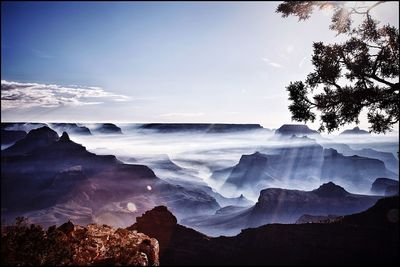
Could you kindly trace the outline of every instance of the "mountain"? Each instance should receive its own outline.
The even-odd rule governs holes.
[[[330,182],[322,185],[317,189],[310,191],[291,190],[275,188],[270,188],[262,190],[258,200],[248,216],[250,222],[250,226],[257,226],[268,223],[294,223],[302,214],[319,215],[343,215],[361,211],[370,207],[380,198],[373,196],[352,194],[348,192],[342,187]]]
[[[66,132],[70,134],[89,135],[91,135],[91,131],[85,126],[79,126],[75,123],[51,123],[50,126],[57,131],[63,133],[61,132]]]
[[[295,135],[299,136],[308,135],[319,135],[319,132],[311,129],[306,125],[298,124],[285,124],[283,125],[275,131],[275,135],[290,136]]]
[[[32,130],[22,139],[18,141],[12,146],[2,151],[2,156],[7,156],[19,154],[25,154],[30,152],[37,148],[44,147],[58,140],[58,134],[47,126],[43,126],[43,127]]]
[[[353,129],[349,129],[345,130],[341,133],[339,134],[342,135],[366,135],[371,134],[367,131],[363,130],[358,127],[354,127]]]
[[[26,132],[25,131],[17,130],[6,130],[2,129],[1,132],[1,144],[12,144],[26,136]]]
[[[393,172],[398,174],[399,170],[399,160],[392,154],[394,153],[378,151],[374,149],[368,148],[358,149],[360,150],[350,148],[350,146],[346,144],[341,144],[329,142],[330,143],[322,143],[325,149],[326,148],[332,148],[336,150],[345,156],[351,156],[355,155],[363,157],[370,158],[378,159],[384,162],[385,165],[387,169]]]
[[[372,208],[357,214],[345,216],[329,223],[286,224],[273,224],[244,230],[236,236],[230,237],[219,237],[213,238],[176,223],[176,218],[164,207],[157,207],[157,212],[147,212],[138,219],[131,229],[135,229],[159,240],[160,244],[160,264],[165,265],[227,265],[323,265],[327,263],[335,265],[384,264],[394,264],[399,262],[399,239],[397,238],[399,231],[398,216],[388,216],[392,211],[399,209],[399,196],[379,200]],[[384,249],[381,244],[385,244]]]
[[[312,191],[293,190],[277,188],[268,188],[261,191],[258,200],[255,205],[251,207],[233,208],[207,216],[197,216],[185,218],[182,223],[202,232],[213,236],[222,235],[233,235],[239,233],[243,228],[254,227],[269,223],[295,223],[302,215],[306,214],[318,216],[337,215],[345,215],[361,211],[373,205],[380,197],[374,196],[351,194],[341,187],[331,182],[329,182]]]
[[[23,131],[28,132],[34,129],[40,128],[44,126],[49,126],[45,123],[40,123],[22,122],[1,122],[1,125],[2,129],[6,130]]]
[[[101,124],[96,124],[96,127],[91,130],[94,132],[100,134],[122,134],[122,129],[114,124],[110,123],[99,123]]]
[[[268,156],[260,153],[256,152],[249,155],[242,155],[238,164],[234,166],[224,184],[221,190],[229,190],[233,186],[236,188],[247,190],[247,189],[264,187],[275,182],[277,180],[272,175],[273,171],[272,168],[272,164],[268,160]]]
[[[196,132],[217,133],[225,133],[255,130],[263,129],[262,125],[256,124],[221,124],[215,123],[217,124],[187,123],[152,123],[148,124],[144,124],[139,127],[139,129],[144,130],[151,130],[156,131],[162,133],[185,132],[192,132],[192,131]]]
[[[169,183],[158,178],[152,170],[146,166],[134,164],[125,164],[118,160],[112,155],[97,155],[87,151],[85,147],[72,141],[65,131],[60,138],[52,129],[46,127],[30,131],[26,137],[7,149],[1,156],[2,165],[1,174],[2,180],[1,197],[2,217],[9,220],[21,215],[29,216],[32,221],[47,226],[59,223],[73,217],[78,223],[83,224],[94,222],[110,224],[116,226],[126,226],[139,213],[151,208],[156,205],[165,205],[181,216],[196,215],[204,213],[213,213],[220,208],[216,200],[204,191],[194,187],[185,187]]]
[[[399,181],[387,178],[377,178],[373,183],[371,188],[371,192],[375,194],[382,195],[392,195],[397,193],[398,195],[399,189]]]
[[[225,180],[221,188],[222,192],[228,192],[232,189],[257,197],[261,189],[273,186],[280,186],[289,182],[293,184],[300,183],[311,186],[319,183],[320,176],[323,159],[323,148],[313,140],[306,137],[301,138],[297,137],[290,137],[284,145],[267,151],[268,154],[258,152],[248,155],[242,155],[238,164],[231,169],[217,170],[212,176],[213,180],[221,179]]]
[[[324,149],[324,159],[322,167],[321,177],[323,181],[331,181],[339,183],[343,185],[347,188],[357,188],[365,192],[369,191],[371,183],[378,177],[383,177],[396,178],[398,175],[386,169],[385,165],[381,160],[357,156],[358,155],[350,156],[344,156],[333,149]]]

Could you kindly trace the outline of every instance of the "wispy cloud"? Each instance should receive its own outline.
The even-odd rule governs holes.
[[[304,62],[305,64],[305,60],[307,59],[307,57],[303,57],[301,61],[300,61],[298,65],[300,69],[301,67],[302,69]]]
[[[33,54],[37,57],[45,59],[49,59],[54,58],[53,56],[41,50],[33,49],[32,50]]]
[[[284,66],[278,63],[274,62],[273,62],[267,58],[265,58],[265,57],[261,59],[264,61],[270,66],[274,68],[279,68],[283,69],[284,67]]]
[[[161,114],[160,117],[194,117],[203,116],[206,114],[202,112],[196,112],[192,113],[188,112],[177,112],[175,113],[171,113]]]
[[[24,83],[11,81],[1,80],[1,110],[16,109],[23,109],[35,107],[54,108],[64,106],[71,106],[94,105],[102,104],[106,101],[127,101],[131,99],[130,97],[109,92],[100,87],[93,87],[73,85],[66,86],[54,84]]]

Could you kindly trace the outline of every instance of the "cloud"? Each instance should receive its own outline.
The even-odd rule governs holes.
[[[46,59],[50,59],[54,58],[53,56],[41,50],[33,49],[32,48],[32,52],[36,57]]]
[[[300,61],[298,65],[300,69],[301,67],[302,69],[303,63],[304,65],[306,58],[307,60],[307,57],[303,57],[301,61]]]
[[[160,117],[194,117],[202,116],[206,115],[202,112],[190,113],[182,112],[179,112],[175,113],[171,113],[161,114]]]
[[[270,61],[269,59],[264,57],[264,58],[261,59],[266,62],[269,66],[276,68],[280,68],[283,69],[284,67],[284,66],[278,63]]]
[[[130,101],[130,97],[109,92],[100,87],[93,87],[73,85],[66,86],[53,84],[25,83],[11,81],[1,80],[1,110],[16,109],[24,109],[36,107],[49,108],[54,108],[64,106],[71,106],[94,105],[102,104],[106,101]]]

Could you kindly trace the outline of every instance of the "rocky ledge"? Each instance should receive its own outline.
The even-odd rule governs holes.
[[[16,225],[12,226],[2,227],[1,250],[1,265],[54,265],[58,266],[63,265],[121,265],[144,266],[159,266],[159,245],[157,240],[137,231],[118,228],[116,229],[106,225],[90,224],[85,227],[76,225],[69,221],[57,228],[54,225],[45,232],[41,226],[32,224],[30,226],[25,222],[19,220]]]

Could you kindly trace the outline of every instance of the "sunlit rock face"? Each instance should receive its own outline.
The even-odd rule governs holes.
[[[58,227],[50,227],[47,231],[43,231],[40,226],[13,226],[3,228],[2,235],[2,254],[1,256],[2,264],[19,265],[24,265],[28,264],[37,265],[54,265],[58,266],[71,265],[75,266],[90,265],[118,265],[141,266],[159,266],[159,245],[157,240],[137,231],[118,228],[118,229],[106,225],[90,224],[86,226],[76,225],[69,221]],[[19,240],[15,240],[15,233],[19,236]]]

